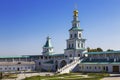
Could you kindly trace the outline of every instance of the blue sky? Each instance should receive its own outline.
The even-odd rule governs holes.
[[[57,53],[63,53],[65,48],[66,48],[66,39],[68,39],[69,35],[69,34],[68,30],[72,27],[71,24],[73,13],[75,3],[76,4],[79,11],[79,20],[81,21],[80,25],[83,30],[84,28],[83,37],[87,39],[86,43],[86,47],[95,48],[100,47],[104,49],[104,50],[109,49],[120,50],[120,44],[119,46],[120,39],[120,35],[119,37],[120,31],[120,0],[68,0],[18,0],[0,0],[0,53],[2,56],[15,55],[27,55],[25,54],[36,55],[41,54],[42,50],[42,46],[45,44],[46,38],[49,35],[52,39],[52,43],[55,49],[53,50]]]

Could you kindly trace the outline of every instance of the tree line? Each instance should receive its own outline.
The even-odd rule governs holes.
[[[103,52],[103,49],[98,47],[99,48],[96,48],[92,49],[88,47],[87,50],[87,52]],[[108,49],[105,51],[115,51],[112,49]]]

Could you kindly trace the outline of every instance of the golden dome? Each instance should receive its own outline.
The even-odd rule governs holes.
[[[78,10],[74,10],[74,16],[78,16]]]

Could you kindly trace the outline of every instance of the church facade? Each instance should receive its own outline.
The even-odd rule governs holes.
[[[67,69],[71,71],[88,72],[120,72],[120,51],[111,51],[95,52],[87,52],[85,46],[85,42],[87,40],[82,37],[82,31],[83,31],[80,26],[80,22],[78,18],[78,10],[74,10],[73,14],[72,27],[73,28],[69,29],[69,39],[66,40],[66,49],[64,49],[64,53],[62,54],[55,54],[53,51],[53,45],[52,47],[50,39],[48,36],[46,43],[43,48],[43,56],[40,57],[43,59],[39,59],[37,62],[41,64],[37,67],[39,68],[44,69],[49,69],[53,71],[63,72],[61,71],[67,72]],[[50,59],[51,61],[53,63],[50,63]],[[44,60],[43,58],[44,56]],[[73,61],[77,61],[75,62]],[[77,62],[78,61],[78,64]]]
[[[49,36],[47,37],[45,45],[43,46],[43,50],[41,55],[29,55],[17,57],[0,57],[0,72],[15,71],[52,71],[60,73],[69,73],[70,71],[89,72],[120,72],[120,51],[112,51],[106,52],[108,51],[100,52],[86,52],[85,43],[86,39],[83,38],[82,35],[83,30],[82,30],[80,26],[80,22],[78,18],[78,10],[74,10],[73,13],[72,27],[69,30],[69,39],[66,40],[66,49],[64,49],[64,53],[58,54],[54,52],[54,47],[52,46],[51,39]]]
[[[66,49],[64,49],[64,53],[62,54],[55,54],[53,48],[52,44],[51,43],[51,38],[47,37],[47,39],[46,43],[43,47],[43,50],[42,55],[38,61],[37,59],[37,64],[42,67],[40,68],[42,69],[49,69],[55,71],[59,69],[72,62],[72,61],[77,59],[83,56],[83,54],[82,54],[85,50],[85,40],[87,39],[83,39],[82,36],[82,31],[83,31],[80,27],[80,21],[78,19],[78,10],[76,10],[73,12],[73,16],[72,27],[73,28],[69,29],[69,39],[66,40]],[[37,67],[39,68],[41,67]]]

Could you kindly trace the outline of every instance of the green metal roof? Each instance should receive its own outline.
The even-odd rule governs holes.
[[[43,52],[47,55],[51,55],[55,53],[54,52]]]
[[[63,56],[65,54],[63,53],[59,53],[61,54],[56,53],[52,52],[54,53],[46,53],[47,56]]]
[[[47,53],[47,56],[63,56],[65,54],[63,53],[59,54],[55,53]]]
[[[72,48],[68,48],[64,50],[87,50],[84,48],[76,49]]]
[[[69,31],[73,30],[74,32],[74,30],[83,31],[83,30],[78,27],[72,27]]]
[[[120,64],[120,62],[82,62],[79,64]]]
[[[62,54],[50,54],[50,56],[64,56],[64,53],[60,53]]]
[[[87,52],[84,54],[109,54],[116,53],[120,53],[120,51],[104,51],[102,52]]]
[[[50,38],[48,36],[47,39],[45,46],[44,44],[44,47],[48,48],[52,48],[53,46],[51,44]]]

